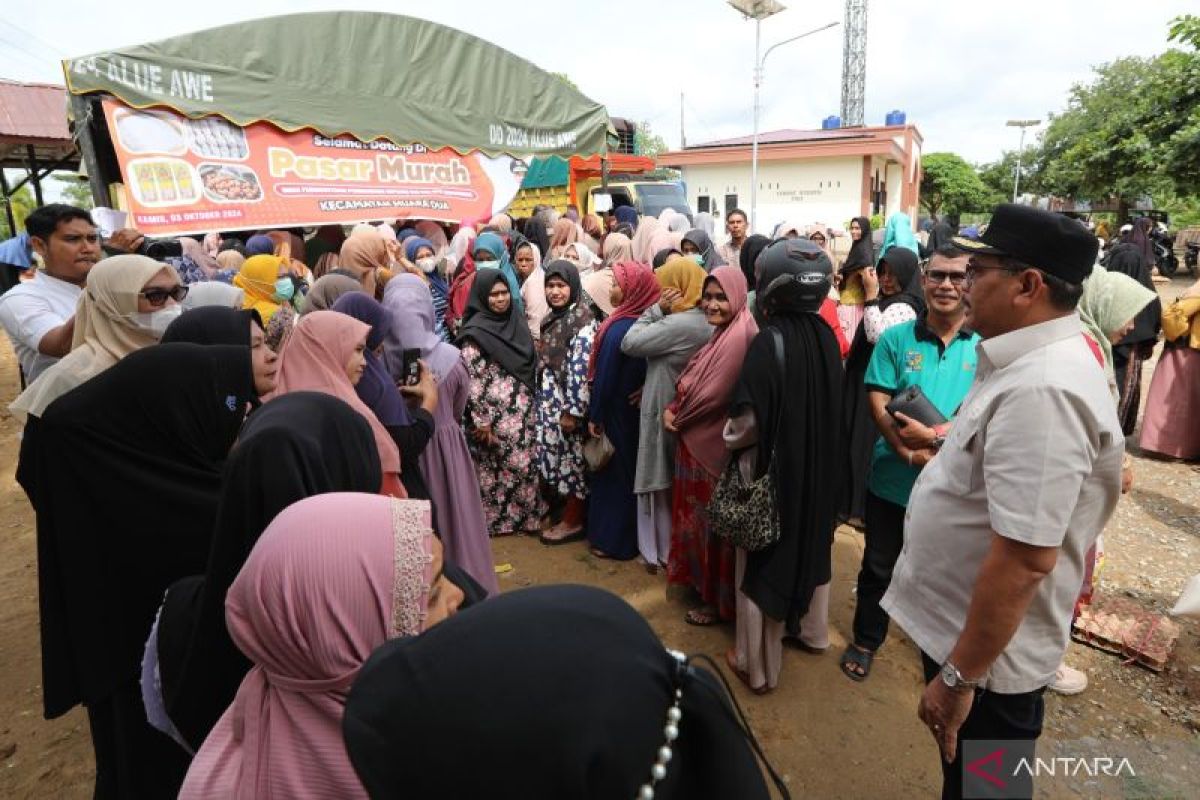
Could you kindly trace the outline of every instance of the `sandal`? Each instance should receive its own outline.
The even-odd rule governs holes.
[[[817,647],[809,644],[797,637],[792,637],[788,636],[783,639],[784,643],[794,647],[812,655],[823,655],[828,649],[828,644],[824,647]]]
[[[765,683],[758,687],[751,685],[748,673],[738,668],[734,650],[728,650],[725,654],[726,663],[729,668],[747,687],[751,692],[757,695],[764,695],[773,690]]]
[[[691,625],[705,627],[717,624],[721,621],[717,610],[711,606],[703,605],[689,610],[685,615],[685,622]]]
[[[593,546],[589,548],[589,551],[592,556],[599,559],[608,559],[612,558],[612,557],[600,549]],[[580,537],[582,539],[582,533]]]
[[[840,668],[847,677],[857,682],[862,682],[869,676],[875,652],[865,650],[853,644],[847,646],[841,658]],[[858,667],[862,672],[857,671],[852,667]]]
[[[582,540],[586,535],[585,531],[581,528],[577,530],[561,536],[548,536],[553,531],[547,531],[541,534],[538,538],[541,543],[548,546],[556,546],[578,541]]]

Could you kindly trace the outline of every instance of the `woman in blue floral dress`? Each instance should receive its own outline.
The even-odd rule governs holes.
[[[529,478],[536,464],[535,401],[537,358],[532,338],[522,313],[514,311],[512,294],[500,270],[480,268],[476,275],[457,342],[470,377],[469,392],[463,423],[478,472],[485,515],[491,536],[518,533],[537,535],[544,508],[537,482]]]
[[[537,432],[539,472],[546,489],[564,500],[561,522],[546,531],[540,539],[545,544],[555,545],[582,539],[587,488],[582,448],[588,410],[589,391],[587,372],[596,325],[590,299],[583,291],[577,267],[566,260],[555,260],[545,268],[545,293],[550,312],[542,321],[539,343],[540,385],[537,403]]]

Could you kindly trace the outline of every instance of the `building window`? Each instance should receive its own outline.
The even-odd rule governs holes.
[[[698,213],[707,213],[711,211],[711,200],[709,196],[705,195],[700,195],[697,199],[697,209]]]
[[[725,214],[727,219],[730,213],[738,207],[738,195],[735,193],[725,195]]]

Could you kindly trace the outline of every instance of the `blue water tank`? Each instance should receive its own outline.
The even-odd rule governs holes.
[[[888,126],[901,126],[906,124],[906,112],[899,110],[893,110],[886,114],[885,123]]]
[[[824,130],[837,129],[841,127],[841,118],[835,115],[831,115],[822,120],[822,129]]]

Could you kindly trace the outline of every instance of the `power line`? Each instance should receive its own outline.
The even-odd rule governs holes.
[[[6,24],[19,33],[37,42],[62,56],[66,55],[64,51],[56,45],[52,44],[33,33],[15,24],[11,20],[0,18],[0,23]]]
[[[5,44],[14,49],[19,50],[27,55],[39,60],[43,60],[46,59],[46,54],[36,52],[30,49],[18,42],[14,42],[0,35],[0,44]]]

